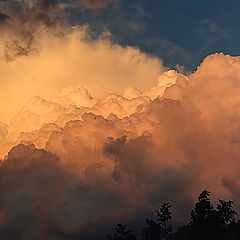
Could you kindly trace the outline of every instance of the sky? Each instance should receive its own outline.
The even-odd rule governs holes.
[[[47,0],[0,1],[0,161],[0,238],[6,240],[19,239],[28,240],[73,240],[77,239],[98,240],[105,239],[105,234],[112,231],[116,223],[124,222],[133,227],[154,213],[162,202],[171,202],[174,226],[186,223],[190,218],[189,214],[199,193],[204,189],[210,190],[215,205],[218,198],[235,201],[235,211],[240,212],[240,180],[239,176],[240,142],[240,59],[238,51],[238,12],[240,5],[237,1],[166,1],[83,0],[73,1]]]
[[[105,8],[94,12],[90,10],[82,12],[77,11],[70,11],[69,16],[71,24],[79,23],[90,24],[91,28],[98,33],[105,31],[111,31],[114,40],[122,45],[136,46],[145,52],[155,55],[163,59],[165,65],[171,68],[176,68],[176,65],[184,66],[186,71],[195,71],[197,67],[207,55],[218,52],[222,52],[233,55],[238,55],[240,50],[239,45],[239,15],[238,13],[240,5],[239,1],[233,0],[231,2],[224,0],[220,2],[216,0],[209,1],[205,0],[198,1],[190,0],[162,0],[158,1],[144,0],[133,0],[129,1],[125,0],[119,1],[109,1],[109,5]]]

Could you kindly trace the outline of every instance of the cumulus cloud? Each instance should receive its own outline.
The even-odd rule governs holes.
[[[162,201],[170,201],[174,207],[175,221],[183,221],[191,208],[195,197],[205,187],[219,196],[239,201],[239,166],[240,116],[239,112],[240,68],[240,58],[221,54],[215,54],[207,57],[194,73],[187,76],[174,70],[167,71],[160,59],[145,54],[133,47],[122,47],[104,36],[93,39],[88,26],[62,27],[62,20],[57,14],[64,7],[60,1],[13,1],[1,2],[0,24],[3,37],[0,41],[1,95],[1,119],[9,124],[0,123],[0,153],[2,160],[0,167],[0,236],[4,239],[12,239],[20,236],[24,239],[31,239],[33,235],[37,239],[93,239],[108,230],[109,226],[122,220],[133,221],[155,209]],[[94,10],[105,7],[108,1],[80,1],[83,7]],[[103,224],[102,218],[107,219]]]
[[[0,183],[5,191],[1,194],[3,205],[1,212],[2,234],[10,234],[7,229],[15,229],[20,232],[16,224],[17,219],[22,218],[21,233],[25,236],[37,230],[44,239],[88,237],[92,239],[109,230],[109,226],[122,220],[131,221],[137,220],[141,214],[148,214],[162,202],[167,201],[172,202],[176,222],[181,222],[188,218],[187,214],[193,206],[193,200],[201,190],[206,188],[215,193],[214,199],[221,197],[239,202],[239,141],[240,117],[238,113],[239,104],[240,62],[239,58],[221,54],[215,54],[206,58],[194,74],[185,76],[174,71],[168,71],[160,75],[155,87],[146,91],[141,91],[133,87],[126,88],[123,95],[115,93],[106,94],[101,98],[94,98],[89,91],[81,87],[69,87],[51,102],[39,97],[32,98],[20,112],[13,118],[8,127],[3,124],[4,142],[0,148],[3,155],[12,148],[1,165]],[[25,225],[29,218],[32,224],[28,230]],[[107,220],[101,225],[102,216]],[[42,182],[49,187],[43,189]],[[240,206],[235,206],[239,210]]]
[[[12,98],[7,107],[4,103],[1,112],[2,120],[9,121],[9,116],[13,116],[14,112],[22,106],[28,98],[37,95],[50,100],[54,100],[61,92],[63,88],[79,85],[87,88],[94,98],[101,98],[106,92],[113,92],[122,93],[126,87],[132,86],[143,90],[151,88],[157,80],[158,75],[165,70],[160,59],[151,57],[132,47],[122,47],[106,39],[91,40],[88,30],[84,27],[79,28],[73,28],[70,33],[66,34],[61,38],[45,32],[41,33],[37,41],[37,49],[40,49],[38,53],[32,55],[19,58],[12,62],[7,62],[0,59],[2,81],[1,82],[2,93],[0,97],[0,102],[4,102],[8,98]],[[91,106],[91,98],[86,92],[85,98]],[[74,97],[71,96],[68,101],[70,104]],[[67,91],[61,96],[66,98]],[[82,97],[84,94],[84,90],[77,90],[82,92]]]
[[[166,72],[165,72],[158,77],[158,81],[157,85],[151,88],[146,94],[148,96],[152,99],[154,99],[158,96],[162,96],[167,88],[170,87],[176,83],[178,85],[185,87],[188,83],[188,77],[180,73],[179,73],[175,70],[170,70]]]
[[[0,103],[3,103],[0,114],[3,121],[8,122],[15,112],[26,103],[26,99],[36,95],[40,96],[49,100],[53,100],[59,95],[63,88],[77,85],[86,87],[91,93],[93,97],[101,97],[107,92],[113,92],[122,93],[126,87],[132,86],[144,90],[153,86],[159,74],[165,70],[162,64],[162,61],[157,58],[148,56],[137,49],[132,47],[123,47],[112,42],[105,34],[94,40],[88,26],[78,26],[72,27],[67,24],[65,20],[60,17],[65,8],[71,7],[71,2],[67,5],[61,1],[51,0],[45,0],[29,1],[1,1],[0,5],[1,13],[1,28],[0,53],[1,81],[0,85],[2,92],[0,99]],[[102,1],[83,1],[86,3],[98,6]],[[7,98],[12,98],[8,105],[4,104]],[[66,101],[66,91],[64,96]],[[72,101],[71,97],[68,102]]]

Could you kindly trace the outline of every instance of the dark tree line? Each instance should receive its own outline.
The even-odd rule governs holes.
[[[240,240],[240,220],[236,220],[236,213],[233,208],[234,203],[231,201],[226,201],[219,199],[216,209],[212,204],[210,198],[210,192],[204,189],[200,194],[194,208],[191,213],[191,219],[189,223],[178,228],[174,233],[171,224],[172,217],[171,206],[169,203],[163,203],[158,211],[156,220],[146,219],[146,226],[142,230],[141,236],[138,239],[132,230],[128,229],[127,225],[119,224],[116,227],[114,236],[107,234],[107,239],[112,240],[181,240]]]

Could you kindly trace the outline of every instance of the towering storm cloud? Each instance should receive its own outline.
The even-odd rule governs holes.
[[[2,191],[1,197],[2,207],[1,234],[6,239],[13,237],[11,229],[25,239],[37,231],[39,239],[74,239],[85,237],[89,239],[101,239],[100,233],[110,231],[109,226],[120,221],[138,221],[140,212],[147,214],[164,201],[170,201],[174,207],[175,221],[181,222],[189,218],[186,214],[192,207],[194,197],[204,188],[215,191],[215,198],[221,196],[239,202],[239,140],[238,94],[240,78],[240,58],[216,53],[206,58],[195,73],[185,76],[174,71],[168,71],[159,76],[157,85],[146,91],[141,91],[132,87],[126,89],[124,96],[115,93],[107,94],[100,99],[94,98],[84,87],[67,88],[53,101],[47,101],[40,97],[31,98],[24,108],[13,117],[8,126],[2,125],[1,129],[1,155],[7,154],[1,166],[0,182]],[[106,219],[103,225],[102,218]]]
[[[164,201],[171,202],[175,217],[174,222],[184,222],[197,194],[205,188],[215,193],[215,199],[220,196],[239,202],[240,182],[239,176],[240,142],[240,116],[239,112],[240,100],[240,58],[222,54],[214,54],[207,57],[194,73],[185,75],[164,67],[161,59],[146,54],[134,47],[124,47],[114,42],[110,33],[106,31],[96,38],[88,26],[70,26],[61,16],[67,13],[66,9],[77,7],[79,11],[96,12],[115,2],[102,0],[96,1],[86,0],[67,2],[51,0],[35,1],[5,1],[0,3],[0,31],[2,35],[0,42],[0,105],[0,160],[0,238],[5,240],[16,239],[44,239],[48,240],[63,239],[105,239],[104,233],[110,231],[113,225],[124,220],[133,223],[138,222],[143,214],[148,215]]]

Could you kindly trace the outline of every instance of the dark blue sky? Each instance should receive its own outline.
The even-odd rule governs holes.
[[[101,33],[104,31],[110,31],[113,35],[113,40],[122,45],[136,46],[146,52],[163,58],[165,65],[170,67],[174,67],[178,64],[185,66],[187,70],[193,70],[200,64],[204,57],[212,53],[218,52],[222,52],[233,55],[240,55],[240,1],[234,0],[135,0],[119,0],[113,4],[109,4],[107,8],[95,11],[87,11],[71,10],[70,18],[71,24],[82,23],[88,23],[96,33]]]

